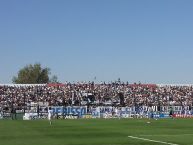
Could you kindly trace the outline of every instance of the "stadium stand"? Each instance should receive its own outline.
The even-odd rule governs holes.
[[[152,106],[156,106],[156,111],[163,111],[161,108],[173,106],[181,107],[182,109],[186,108],[186,112],[192,110],[193,102],[193,85],[170,85],[142,84],[137,84],[119,83],[121,82],[95,84],[93,81],[88,83],[82,83],[48,84],[21,84],[16,85],[10,84],[0,85],[0,108],[3,108],[3,110],[10,110],[14,107],[17,111],[19,110],[25,112],[32,103],[39,104],[45,104],[48,106],[87,106],[89,112],[89,108],[100,106],[123,107],[134,107],[139,109],[143,106],[151,107]],[[183,114],[182,110],[179,114]]]

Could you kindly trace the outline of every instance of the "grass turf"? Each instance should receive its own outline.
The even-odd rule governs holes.
[[[146,123],[149,121],[146,119],[106,119],[108,120],[100,119],[82,119],[78,120],[54,120],[52,125],[50,126],[47,120],[26,121],[18,120],[14,121],[10,120],[0,120],[0,145],[160,145],[163,143],[158,143],[129,138],[127,136],[132,136],[167,142],[180,145],[193,145],[193,119],[171,119],[151,120],[151,123]]]

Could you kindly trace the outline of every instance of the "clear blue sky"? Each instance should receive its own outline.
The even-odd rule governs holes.
[[[193,83],[193,0],[55,0],[0,0],[0,83],[11,83],[12,76],[16,74],[18,70],[27,64],[39,62],[43,65],[51,68],[52,74],[56,74],[60,81],[91,81],[96,77],[97,81],[113,81],[120,77],[122,81],[136,82],[140,81],[146,83]]]

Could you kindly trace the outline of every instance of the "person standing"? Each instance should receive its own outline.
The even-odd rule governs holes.
[[[121,106],[118,110],[118,115],[119,121],[122,117],[122,111]]]
[[[51,126],[52,124],[52,115],[53,111],[52,111],[51,107],[49,107],[48,112],[48,119]]]
[[[173,116],[174,112],[172,107],[170,107],[169,115],[173,120]]]
[[[14,106],[11,108],[11,118],[12,120],[16,120],[16,110]]]

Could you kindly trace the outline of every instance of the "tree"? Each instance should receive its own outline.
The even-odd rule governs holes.
[[[50,69],[46,67],[44,68],[41,67],[41,64],[37,63],[33,65],[32,64],[26,65],[24,68],[20,69],[16,77],[15,75],[12,80],[14,82],[12,83],[21,84],[41,84],[48,83],[50,79],[49,75],[51,74],[50,71]]]
[[[58,78],[56,75],[53,75],[50,80],[49,82],[52,83],[59,83]]]

